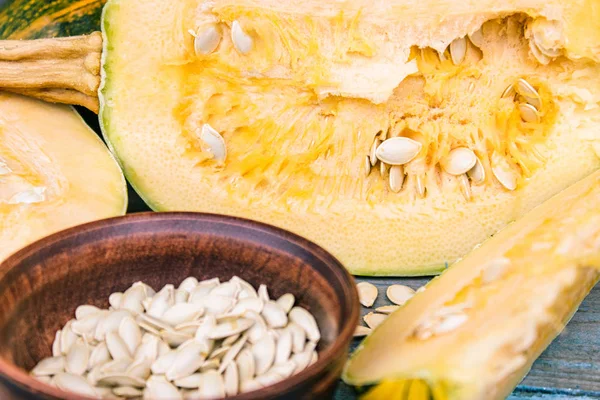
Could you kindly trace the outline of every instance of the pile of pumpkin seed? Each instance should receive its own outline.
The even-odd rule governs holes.
[[[418,292],[425,290],[425,285],[416,291],[408,286],[397,284],[389,286],[386,291],[386,297],[394,304],[377,307],[374,312],[370,312],[363,317],[363,319],[367,326],[359,325],[355,328],[354,337],[363,337],[368,335],[388,317],[392,313],[400,308]],[[371,308],[378,296],[378,290],[376,286],[368,282],[359,282],[357,288],[360,302],[364,307]]]
[[[80,305],[75,312],[75,317],[57,332],[52,347],[52,356],[39,362],[30,373],[37,379],[63,390],[97,398],[194,399],[219,398],[255,390],[278,382],[301,371],[318,359],[316,348],[321,336],[315,317],[305,309],[294,305],[295,297],[288,292],[276,300],[270,299],[267,287],[261,284],[257,290],[247,282],[237,277],[222,283],[216,278],[199,282],[195,277],[188,277],[176,288],[170,283],[157,292],[142,282],[135,283],[123,293],[114,293],[109,296],[110,309],[103,309],[90,305]]]

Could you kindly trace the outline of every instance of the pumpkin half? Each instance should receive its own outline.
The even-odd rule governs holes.
[[[100,116],[105,134],[131,183],[155,210],[190,210],[237,215],[272,223],[309,238],[332,252],[356,275],[418,275],[438,272],[525,212],[600,167],[600,25],[600,8],[597,0],[570,2],[538,0],[502,1],[382,1],[350,0],[337,2],[254,0],[109,0],[103,12],[104,45]]]
[[[17,95],[0,92],[0,261],[27,244],[57,231],[82,223],[124,214],[127,203],[125,180],[116,161],[98,137],[71,107],[55,105]]]

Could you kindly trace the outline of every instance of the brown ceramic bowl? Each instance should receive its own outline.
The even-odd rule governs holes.
[[[318,346],[319,360],[304,371],[272,386],[234,397],[238,399],[311,398],[331,398],[345,361],[354,329],[359,319],[359,302],[353,279],[336,259],[318,246],[289,232],[251,221],[221,216],[190,213],[145,213],[91,223],[61,232],[28,246],[0,264],[0,399],[40,399],[45,398],[78,399],[82,397],[53,388],[30,377],[27,372],[41,359],[50,355],[54,333],[73,317],[75,308],[82,304],[92,304],[106,309],[109,293],[124,290],[139,279],[158,289],[168,283],[179,284],[187,275],[203,279],[214,277],[228,279],[236,274],[256,286],[266,283],[273,298],[288,292],[295,294],[298,303],[314,314],[322,332],[322,339]]]

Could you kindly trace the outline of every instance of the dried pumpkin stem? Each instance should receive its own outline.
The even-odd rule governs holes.
[[[98,31],[90,35],[66,38],[43,39],[27,41],[18,41],[14,40],[0,41],[0,89],[35,97],[52,102],[80,105],[98,113],[98,104],[97,93],[100,83],[100,65],[102,46],[102,37]]]

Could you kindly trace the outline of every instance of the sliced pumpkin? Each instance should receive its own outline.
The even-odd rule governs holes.
[[[391,315],[364,340],[346,365],[343,378],[347,383],[357,386],[378,385],[365,395],[366,399],[388,399],[386,393],[414,385],[424,387],[423,395],[410,397],[400,394],[397,399],[437,399],[460,400],[481,399],[492,400],[505,398],[525,375],[537,357],[561,331],[600,276],[600,172],[596,172],[535,209],[520,220],[510,225],[427,285],[424,291],[416,294],[406,305]]]
[[[27,244],[49,234],[82,223],[123,214],[126,210],[127,198],[125,180],[117,163],[103,143],[71,107],[54,105],[17,95],[0,92],[0,261]]]
[[[196,210],[253,218],[295,231],[329,249],[356,275],[417,275],[438,272],[527,211],[600,167],[600,27],[592,21],[600,19],[597,1],[570,2],[541,0],[515,1],[501,5],[496,1],[384,1],[350,0],[345,2],[257,0],[109,0],[103,16],[104,56],[100,115],[106,135],[134,187],[154,210]]]

